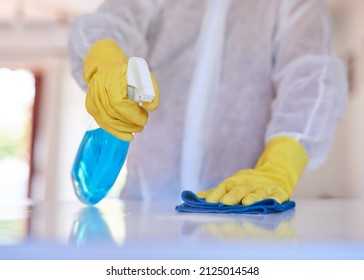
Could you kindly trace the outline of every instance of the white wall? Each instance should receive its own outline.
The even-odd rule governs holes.
[[[80,143],[89,123],[90,117],[85,109],[84,102],[85,95],[70,74],[70,69],[68,63],[64,62],[62,65],[60,80],[61,81],[59,90],[60,92],[59,105],[59,120],[57,136],[58,135],[57,159],[58,165],[54,180],[54,184],[56,187],[54,196],[65,201],[71,199],[76,200],[70,178],[70,173],[75,156]]]

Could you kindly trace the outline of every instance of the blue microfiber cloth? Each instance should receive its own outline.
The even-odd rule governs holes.
[[[273,199],[267,199],[260,201],[248,206],[238,205],[231,206],[225,205],[221,203],[209,203],[199,197],[191,191],[185,191],[181,192],[181,197],[184,203],[175,207],[176,211],[180,212],[203,213],[223,213],[246,214],[268,214],[281,212],[286,211],[295,207],[295,201],[288,201],[281,204]]]

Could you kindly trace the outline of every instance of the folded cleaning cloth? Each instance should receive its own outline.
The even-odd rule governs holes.
[[[176,211],[180,212],[203,213],[224,213],[247,214],[268,214],[281,212],[286,211],[295,207],[295,201],[288,201],[281,204],[273,199],[267,199],[260,201],[248,206],[238,205],[231,206],[225,205],[221,203],[209,203],[199,197],[191,191],[185,191],[181,192],[181,197],[184,203],[175,207]]]

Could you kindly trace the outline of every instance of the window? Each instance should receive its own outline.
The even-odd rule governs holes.
[[[28,190],[30,168],[32,121],[32,112],[35,95],[35,77],[31,72],[22,69],[16,70],[12,70],[4,68],[0,68],[0,200],[15,200],[26,199]]]

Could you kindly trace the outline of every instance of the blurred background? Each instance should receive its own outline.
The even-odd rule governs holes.
[[[26,200],[30,198],[36,200],[49,200],[76,201],[70,178],[70,171],[78,147],[89,121],[89,117],[84,108],[84,94],[71,76],[67,50],[69,27],[75,17],[95,10],[102,0],[0,0],[0,192],[0,201]],[[327,163],[317,170],[306,173],[295,193],[295,198],[307,198],[364,197],[364,39],[362,26],[364,26],[364,0],[329,0],[330,10],[333,18],[334,36],[333,49],[343,60],[347,66],[350,85],[350,100],[343,118],[338,127],[334,143]]]

